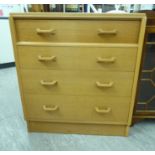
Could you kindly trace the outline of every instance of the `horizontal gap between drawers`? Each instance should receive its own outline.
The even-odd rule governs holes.
[[[123,98],[121,97],[131,99],[131,96],[114,96],[100,95],[95,95],[97,94],[93,95],[84,95],[74,94],[76,95],[72,94],[68,95],[69,94],[65,95],[67,94],[45,94],[39,93],[41,94],[35,93],[26,93],[28,92],[24,93],[26,92],[22,93],[25,95],[23,96],[29,95],[33,95],[38,96],[36,95],[48,96],[52,96],[50,97],[54,96],[67,97],[65,96],[74,97],[84,97],[82,96],[87,97],[94,97],[92,96],[103,97],[104,98],[105,96],[105,99],[113,97],[114,98]]]
[[[105,122],[99,122],[95,121],[97,122],[82,121],[65,121],[57,120],[53,120],[39,119],[41,118],[36,119],[28,118],[27,116],[26,120],[29,121],[36,121],[40,122],[40,121],[45,122],[49,122],[53,123],[51,122],[56,123],[70,123],[75,124],[73,123],[77,124],[75,123],[82,124],[102,124],[107,125],[105,124],[110,125],[128,125],[128,123],[120,122],[113,122],[111,121],[107,122],[109,121]]]
[[[60,69],[48,68],[33,68],[35,69],[31,68],[21,68],[19,65],[19,67],[21,71],[24,70],[30,70],[34,71],[32,70],[36,71],[39,70],[37,71],[41,70],[48,71],[53,71],[51,70],[56,71],[75,71],[73,72],[78,71],[100,71],[106,73],[113,72],[117,72],[117,73],[121,72],[126,73],[135,73],[133,69],[133,71],[127,71],[115,70],[117,69],[114,70],[110,69],[110,71],[107,71],[103,69],[73,69],[75,68],[71,69],[67,69],[69,68],[64,69]]]
[[[75,46],[84,47],[115,47],[113,48],[119,47],[138,48],[138,44],[127,44],[121,43],[123,44],[119,43],[104,43],[106,44],[102,43],[52,43],[44,42],[46,43],[42,42],[28,42],[20,41],[22,42],[17,42],[16,45],[19,46],[53,46],[58,47],[62,46],[69,47],[71,46],[72,48],[72,46],[77,47]]]
[[[87,97],[92,96],[94,95],[77,95],[79,94],[75,95],[71,94],[72,95],[60,94],[40,94],[43,96],[47,96],[45,95],[50,96],[48,95],[53,96],[71,96],[69,97],[73,96],[71,97],[77,96],[75,97],[80,96],[78,97],[85,96],[89,96]],[[122,98],[122,97],[126,98],[130,98],[132,96],[113,96],[116,98]],[[24,93],[24,95],[39,95],[36,93]],[[105,97],[109,98],[109,96],[97,95],[99,97],[100,96],[101,97]],[[95,96],[96,96],[96,95],[95,94]]]
[[[127,97],[130,98],[131,96],[132,95],[126,96],[120,96],[122,95],[118,96],[119,95],[115,96],[111,95],[106,96],[108,95],[105,95],[101,94],[103,95],[91,94],[68,94],[54,93],[53,94],[49,93],[38,93],[32,92],[34,93],[30,92],[25,92],[23,88],[23,92],[24,94],[33,95],[51,95],[56,96],[54,95],[67,96],[91,96],[104,97],[121,97],[119,98],[123,97]]]

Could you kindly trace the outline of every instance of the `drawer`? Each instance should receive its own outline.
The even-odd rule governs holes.
[[[20,68],[25,69],[56,69],[60,70],[69,69],[92,70],[118,71],[134,71],[136,59],[137,52],[137,48],[131,47],[126,48],[114,47],[94,47],[96,46],[91,47],[87,47],[71,46],[67,47],[63,46],[57,47],[59,46],[53,47],[39,46],[18,46],[18,56]]]
[[[98,95],[119,96],[130,96],[132,87],[134,73],[130,72],[113,72],[91,71],[81,71],[61,70],[62,71],[56,70],[46,70],[48,71],[40,70],[21,70],[21,77],[23,85],[23,91],[26,93],[50,94],[62,94],[83,95]]]
[[[138,43],[139,32],[140,28],[140,21],[114,20],[60,20],[31,20],[27,19],[23,20],[17,19],[15,22],[16,31],[17,37],[17,41],[27,41],[32,42],[30,41],[39,42],[85,42],[106,43],[111,42],[114,43]]]
[[[26,119],[29,120],[49,121],[62,122],[88,122],[95,123],[93,122],[104,123],[112,123],[117,122],[124,123],[126,124],[128,119],[130,100],[130,98],[126,97],[115,97],[111,98],[103,97],[82,96],[82,97],[78,96],[74,96],[54,95],[33,95],[35,94],[30,95],[26,94],[28,95],[25,95],[25,103],[27,114]]]

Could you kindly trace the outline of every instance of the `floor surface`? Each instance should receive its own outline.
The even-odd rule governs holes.
[[[124,137],[102,136],[87,135],[67,134],[40,133],[28,133],[27,131],[26,124],[23,118],[21,103],[18,86],[16,71],[15,67],[5,69],[0,69],[0,150],[53,150],[57,151],[66,150],[91,150],[134,150],[155,150],[155,120],[149,120],[138,123],[131,128],[130,131],[129,137]]]

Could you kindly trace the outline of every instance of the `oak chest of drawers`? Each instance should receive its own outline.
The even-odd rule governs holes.
[[[141,60],[141,54],[146,20],[144,14],[69,14],[35,13],[29,13],[25,14],[12,14],[10,18],[10,22],[12,34],[16,64],[24,114],[28,127],[29,131],[61,132],[66,133],[102,134],[107,135],[128,135],[128,129],[130,125],[136,92],[137,81],[139,74],[139,68]]]

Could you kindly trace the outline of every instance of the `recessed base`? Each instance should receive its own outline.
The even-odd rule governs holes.
[[[128,128],[130,128],[126,125],[112,125],[94,124],[89,124],[65,123],[45,122],[31,121],[27,121],[28,127],[29,132],[45,132],[62,133],[79,134],[89,134],[102,135],[119,136],[128,136]]]

